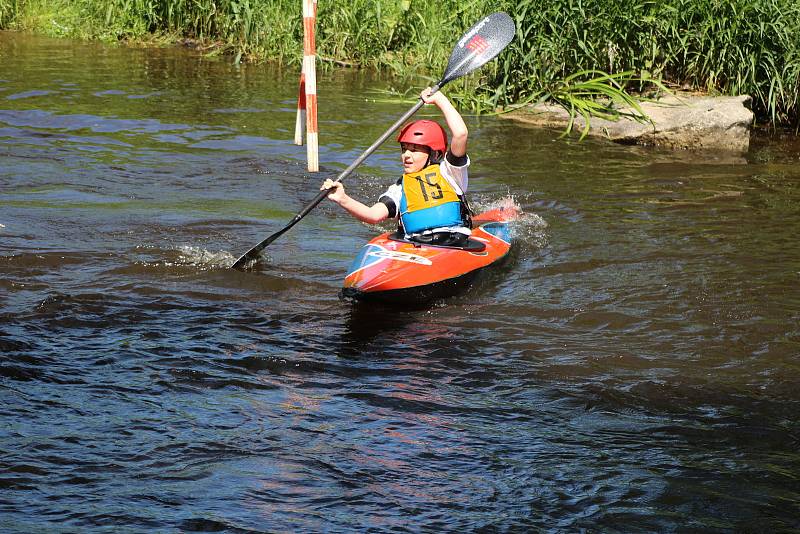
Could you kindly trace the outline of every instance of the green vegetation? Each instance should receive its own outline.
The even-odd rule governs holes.
[[[555,0],[461,0],[424,1],[420,0],[323,0],[319,3],[317,45],[322,64],[335,62],[388,69],[400,73],[438,75],[443,69],[455,38],[484,14],[504,9],[517,21],[519,32],[507,51],[481,71],[481,76],[457,82],[451,90],[464,104],[481,110],[544,99],[559,100],[568,107],[589,94],[625,100],[619,89],[646,90],[654,79],[670,86],[724,94],[749,94],[754,97],[755,110],[761,119],[798,125],[800,89],[800,3],[795,0]],[[196,39],[210,46],[211,53],[231,55],[235,61],[268,59],[297,64],[301,59],[302,25],[300,0],[0,0],[0,27],[64,36],[110,40]],[[572,105],[576,114],[597,109]]]
[[[624,2],[609,0],[565,0],[550,2],[522,0],[509,11],[516,19],[521,30],[513,49],[506,54],[503,74],[493,81],[493,86],[504,87],[498,102],[505,104],[539,94],[543,88],[552,88],[574,72],[597,69],[612,73],[637,72],[644,79],[658,79],[678,87],[724,94],[750,94],[754,97],[755,110],[760,117],[783,123],[798,121],[798,95],[800,88],[800,3],[795,0],[631,0]]]

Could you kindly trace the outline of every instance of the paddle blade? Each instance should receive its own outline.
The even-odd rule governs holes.
[[[240,257],[231,267],[231,268],[239,270],[248,270],[252,268],[256,263],[259,259],[261,251],[264,247],[254,248],[249,251]]]
[[[506,13],[498,12],[484,18],[467,31],[454,48],[448,61],[440,86],[448,82],[465,75],[477,69],[495,57],[508,45],[515,35],[515,24],[512,18]]]
[[[240,270],[247,270],[253,267],[259,259],[262,250],[279,237],[295,224],[300,219],[294,218],[291,223],[282,229],[263,240],[238,259],[231,267]]]

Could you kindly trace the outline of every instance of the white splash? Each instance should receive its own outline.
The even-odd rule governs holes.
[[[545,219],[536,213],[528,213],[522,210],[514,195],[510,195],[487,202],[476,201],[473,210],[477,213],[488,210],[500,208],[515,208],[519,211],[519,215],[515,222],[510,225],[510,230],[513,238],[532,244],[538,248],[544,247],[547,243],[547,238],[545,230],[549,225]]]
[[[212,252],[198,247],[190,246],[180,246],[178,250],[180,254],[174,265],[187,265],[205,268],[225,268],[229,267],[234,263],[236,259],[233,255],[226,251]]]

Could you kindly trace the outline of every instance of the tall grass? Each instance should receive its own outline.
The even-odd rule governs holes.
[[[564,0],[557,2],[523,0],[507,3],[506,7],[515,18],[520,31],[511,51],[502,57],[503,67],[500,75],[491,81],[491,86],[505,88],[498,97],[499,104],[510,104],[548,91],[575,72],[601,70],[613,74],[628,71],[640,73],[639,79],[661,80],[679,87],[722,94],[751,94],[754,99],[755,110],[761,118],[783,123],[798,121],[800,84],[800,3],[794,0],[629,0],[625,2],[610,0]]]
[[[508,50],[477,75],[453,84],[450,90],[464,104],[484,109],[555,96],[567,81],[595,88],[599,71],[607,86],[623,90],[646,90],[646,80],[659,80],[669,85],[724,94],[751,94],[758,117],[775,122],[798,124],[800,112],[800,3],[796,0],[454,0],[323,0],[319,1],[317,47],[324,64],[332,64],[327,60],[436,77],[443,69],[455,39],[481,16],[500,9],[508,12],[517,22],[518,33]],[[154,34],[212,42],[215,53],[230,54],[234,61],[272,59],[297,64],[301,59],[302,28],[300,0],[0,0],[0,28],[28,29],[49,34],[108,39],[145,39]]]
[[[0,0],[0,29],[6,27],[14,21],[18,15],[20,0]]]

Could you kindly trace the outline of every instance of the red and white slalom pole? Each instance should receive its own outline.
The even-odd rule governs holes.
[[[303,0],[304,42],[303,74],[305,88],[306,126],[307,148],[308,172],[315,172],[319,171],[318,150],[317,98],[316,89],[316,53],[315,40],[316,0]]]
[[[306,111],[305,78],[304,73],[301,72],[297,104],[297,109],[295,130],[294,143],[297,145],[303,145],[303,131],[306,121]]]

